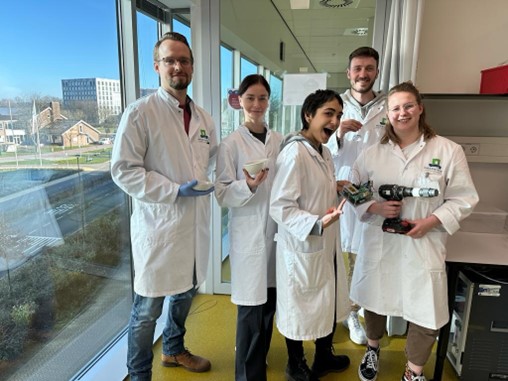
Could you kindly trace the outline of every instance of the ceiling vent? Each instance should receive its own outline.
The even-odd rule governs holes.
[[[368,28],[364,27],[360,27],[356,28],[346,28],[343,35],[346,36],[367,36],[368,34]]]
[[[328,8],[357,8],[359,3],[359,0],[320,0],[319,3],[322,6]]]

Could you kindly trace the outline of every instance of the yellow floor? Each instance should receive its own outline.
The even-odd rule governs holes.
[[[229,296],[217,295],[199,295],[195,297],[191,311],[187,321],[186,345],[192,352],[208,358],[212,364],[212,368],[210,372],[199,374],[188,372],[181,368],[165,368],[160,365],[161,344],[159,340],[154,347],[153,381],[167,380],[190,381],[234,381],[234,358],[236,307],[230,301]],[[386,337],[381,341],[380,372],[377,381],[399,381],[406,361],[403,350],[405,341],[402,337]],[[320,379],[324,381],[341,380],[358,380],[357,368],[364,352],[364,347],[356,345],[349,340],[348,331],[339,323],[335,336],[334,345],[337,354],[347,354],[351,360],[351,366],[345,372],[337,374],[332,373]],[[268,381],[285,380],[284,374],[287,358],[284,340],[275,327],[272,344],[268,358]],[[458,380],[450,364],[446,361],[442,381],[454,381]],[[309,342],[305,343],[307,362],[312,365],[314,345]],[[433,356],[425,368],[425,373],[428,380],[432,379],[434,363]]]

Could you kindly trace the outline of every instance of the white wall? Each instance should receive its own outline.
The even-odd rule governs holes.
[[[498,66],[508,63],[508,0],[426,0],[424,10],[419,58],[416,76],[416,82],[420,91],[424,93],[479,93],[480,86],[481,70]]]

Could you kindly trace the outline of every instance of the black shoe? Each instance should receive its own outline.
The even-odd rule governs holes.
[[[296,365],[292,365],[288,363],[285,374],[288,381],[320,381],[311,371],[307,365],[305,360],[303,357]]]
[[[365,381],[374,381],[377,379],[378,367],[379,356],[380,350],[378,346],[378,348],[374,348],[367,345],[367,349],[359,367],[358,372],[360,380]]]
[[[317,377],[321,377],[331,372],[341,372],[348,368],[350,364],[350,360],[348,356],[344,355],[334,355],[334,350],[332,346],[329,351],[320,354],[316,354],[312,367],[312,371]]]

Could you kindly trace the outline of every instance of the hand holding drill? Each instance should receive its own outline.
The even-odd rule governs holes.
[[[393,184],[387,184],[379,186],[378,194],[387,201],[382,203],[376,203],[372,204],[368,211],[385,217],[382,227],[382,230],[389,233],[402,234],[407,234],[417,225],[417,229],[408,236],[415,238],[421,238],[429,230],[440,223],[436,216],[431,216],[425,219],[414,221],[403,220],[399,217],[402,205],[402,200],[407,197],[434,197],[439,194],[438,190],[433,188],[417,188],[401,186]],[[372,196],[372,183],[369,182],[361,185],[347,184],[341,184],[341,193],[349,202],[355,206],[371,200]]]
[[[433,188],[416,188],[394,185],[396,184],[389,184],[385,185],[381,185],[378,190],[379,195],[388,201],[383,207],[388,209],[382,213],[378,213],[386,216],[382,226],[383,231],[391,233],[402,234],[408,233],[415,225],[410,223],[408,220],[403,220],[398,217],[402,205],[401,201],[406,197],[434,197],[439,194],[438,190]]]

